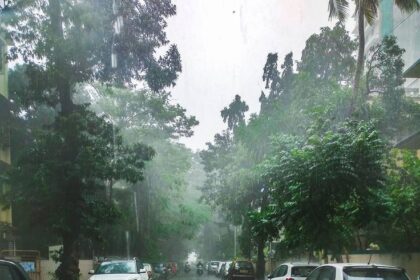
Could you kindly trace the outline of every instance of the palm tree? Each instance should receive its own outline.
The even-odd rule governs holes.
[[[378,10],[381,0],[353,0],[356,6],[355,13],[358,19],[358,26],[359,44],[356,69],[354,79],[353,93],[354,97],[358,94],[360,86],[360,80],[363,72],[364,64],[365,36],[364,31],[365,19],[368,24],[372,24],[378,14]],[[341,21],[345,20],[348,16],[349,0],[329,0],[329,15],[330,19],[334,17],[338,18]],[[394,2],[398,8],[405,12],[409,12],[420,9],[420,3],[416,0],[394,0]]]

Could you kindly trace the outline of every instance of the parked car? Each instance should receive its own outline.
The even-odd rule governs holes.
[[[153,277],[153,269],[151,264],[147,263],[143,263],[144,268],[146,271],[148,275],[148,279],[151,280]]]
[[[154,264],[153,265],[153,272],[156,273],[160,274],[164,274],[166,270],[165,264],[163,263],[156,263]]]
[[[234,262],[233,262],[229,270],[228,277],[229,280],[255,280],[255,273],[253,264],[249,261],[236,261]]]
[[[272,272],[272,273],[268,275],[268,279],[277,280],[305,280],[308,275],[316,268],[320,265],[315,264],[301,263],[285,263],[280,265]]]
[[[90,280],[107,280],[111,279],[126,280],[148,280],[148,276],[146,271],[144,268],[142,263],[136,260],[113,260],[111,261],[105,261],[100,264],[96,270],[89,271],[89,274],[91,274]],[[112,275],[112,277],[109,276]]]
[[[232,263],[231,261],[227,261],[229,262],[224,262],[222,265],[221,269],[220,276],[223,280],[227,280],[228,278],[229,269]]]
[[[220,261],[222,262],[219,262],[216,274],[217,277],[221,277],[221,274],[222,268],[225,263],[226,262]]]
[[[217,261],[211,261],[209,267],[208,273],[211,274],[217,274],[219,266],[219,263],[221,262]]]
[[[167,279],[169,275],[170,271],[169,271],[167,266],[163,263],[154,263],[153,265],[152,263],[154,279]]]
[[[361,264],[343,263],[338,264],[329,264],[323,265],[317,268],[311,272],[307,278],[307,280],[410,280],[403,268],[392,266],[373,264]]]
[[[7,260],[0,260],[0,279],[3,280],[30,280],[29,276],[19,264],[15,262]]]

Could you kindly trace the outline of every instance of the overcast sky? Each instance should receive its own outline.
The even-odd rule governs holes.
[[[320,27],[327,26],[333,26],[334,22],[328,20],[327,1],[319,0],[172,0],[177,6],[177,15],[170,19],[167,31],[170,42],[177,44],[181,54],[183,70],[172,93],[174,100],[186,108],[189,114],[195,115],[200,122],[199,126],[195,128],[195,135],[188,139],[182,139],[183,143],[194,150],[205,148],[205,143],[213,140],[214,134],[226,128],[220,116],[220,111],[232,101],[235,94],[239,94],[249,105],[251,113],[260,111],[258,99],[263,88],[262,77],[262,71],[268,52],[277,52],[281,61],[288,52],[293,51],[295,60],[300,58],[306,40],[311,34],[319,32]]]

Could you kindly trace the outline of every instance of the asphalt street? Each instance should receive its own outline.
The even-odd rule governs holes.
[[[221,279],[213,275],[208,275],[207,272],[204,272],[201,276],[197,274],[195,269],[194,268],[188,273],[183,272],[185,271],[180,271],[177,275],[170,279],[173,280],[219,280]]]

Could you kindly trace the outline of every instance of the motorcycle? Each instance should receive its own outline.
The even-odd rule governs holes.
[[[189,273],[191,269],[189,265],[188,265],[184,267],[184,271],[185,273]]]
[[[200,277],[202,275],[204,271],[203,270],[203,266],[201,265],[200,264],[197,268],[197,273]]]

